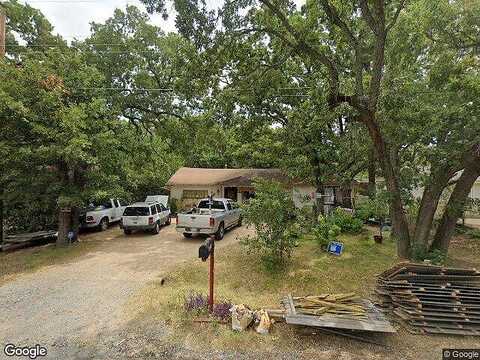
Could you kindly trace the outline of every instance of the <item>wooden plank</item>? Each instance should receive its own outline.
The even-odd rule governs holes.
[[[5,242],[12,243],[20,243],[32,241],[36,241],[43,240],[51,238],[53,239],[57,236],[57,232],[55,231],[41,231],[37,232],[31,233],[26,233],[6,236],[5,241]]]
[[[396,331],[382,313],[375,308],[371,302],[365,300],[364,304],[367,310],[367,319],[348,318],[328,314],[320,316],[298,314],[292,314],[287,311],[285,318],[288,324],[300,325],[324,328],[332,328],[365,331],[391,333],[395,333]]]

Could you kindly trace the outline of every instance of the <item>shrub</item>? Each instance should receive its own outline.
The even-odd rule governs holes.
[[[429,250],[425,248],[425,246],[419,244],[415,244],[412,248],[412,260],[424,262],[422,261],[426,260],[430,260],[431,263],[437,265],[441,265],[445,263],[446,259],[446,254],[438,249]]]
[[[256,231],[255,236],[248,236],[242,239],[242,244],[246,246],[250,252],[257,254],[260,253],[262,259],[269,268],[273,264],[283,264],[286,258],[290,257],[292,251],[297,241],[300,232],[295,228],[296,210],[290,193],[282,187],[281,183],[264,180],[255,180],[256,196],[243,206],[243,216],[244,222],[248,225],[253,225]]]
[[[176,199],[170,199],[169,204],[170,209],[170,213],[173,215],[177,214],[178,210],[178,203]]]
[[[340,228],[342,233],[346,233],[357,234],[361,232],[363,228],[363,223],[361,219],[356,218],[351,214],[342,209],[337,208],[329,218],[332,223],[336,225]]]
[[[318,224],[314,227],[313,232],[313,236],[314,234],[316,240],[322,249],[327,247],[331,241],[336,241],[337,237],[341,231],[340,227],[334,224],[330,219],[320,215],[318,219]]]
[[[371,218],[374,218],[379,220],[383,220],[388,217],[389,211],[388,198],[386,192],[379,192],[374,199],[369,199],[357,205],[355,209],[354,216],[364,222]]]
[[[198,314],[206,312],[208,309],[208,297],[200,293],[190,293],[189,295],[185,296],[184,303],[184,308],[186,312],[194,312]]]
[[[191,293],[184,297],[184,308],[186,312],[190,313],[194,313],[195,315],[206,314],[208,313],[208,296],[204,295],[200,293]],[[213,311],[211,315],[217,318],[222,321],[227,321],[231,317],[230,309],[232,306],[232,302],[225,300],[221,301],[213,305]]]
[[[225,301],[225,300],[218,303],[214,304],[213,309],[213,313],[212,315],[222,321],[227,321],[231,318],[231,314],[230,309],[231,309],[233,305],[230,301]]]
[[[472,229],[468,230],[466,234],[472,238],[475,239],[480,239],[480,230],[478,229]]]

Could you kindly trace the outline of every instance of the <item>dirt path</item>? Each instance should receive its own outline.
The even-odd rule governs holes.
[[[157,278],[182,261],[194,261],[198,253],[198,246],[204,239],[185,239],[171,226],[162,229],[159,235],[137,234],[127,237],[116,227],[102,233],[86,234],[86,240],[101,238],[105,240],[98,248],[68,264],[47,267],[31,274],[25,274],[0,287],[0,359],[3,355],[3,346],[8,343],[19,345],[29,345],[42,344],[49,349],[49,358],[56,358],[56,347],[66,343],[80,343],[86,339],[94,338],[96,334],[117,331],[128,321],[122,311],[122,307],[133,294],[148,282]],[[238,236],[249,232],[243,227],[227,232],[223,240],[216,243],[220,248],[237,241]]]

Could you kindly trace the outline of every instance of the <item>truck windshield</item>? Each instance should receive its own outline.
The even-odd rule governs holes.
[[[126,216],[146,216],[150,215],[150,212],[148,207],[127,207],[124,212],[123,215]]]
[[[211,208],[214,209],[221,210],[225,210],[224,203],[221,201],[219,201],[213,200]],[[198,207],[200,209],[209,209],[209,201],[207,200],[203,200],[199,202]]]
[[[103,202],[92,201],[88,204],[87,209],[89,211],[99,211],[111,208],[112,206],[111,202],[108,200]]]

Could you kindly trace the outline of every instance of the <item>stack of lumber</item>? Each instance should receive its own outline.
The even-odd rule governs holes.
[[[363,304],[359,300],[355,293],[349,293],[345,294],[325,294],[313,296],[293,297],[294,305],[297,313],[315,315],[331,314],[348,317],[366,317],[366,310]]]
[[[309,326],[323,329],[328,328],[348,330],[365,331],[392,333],[395,331],[383,314],[369,301],[365,299],[360,299],[353,293],[346,294],[327,294],[312,296],[295,297],[290,294],[282,300],[283,305],[285,309],[284,318],[287,324]]]
[[[406,263],[401,263],[379,275],[376,292],[381,298],[380,305],[394,314],[399,321],[405,325],[408,330],[414,333],[435,334],[480,335],[480,272],[475,269],[452,268],[422,264]]]

